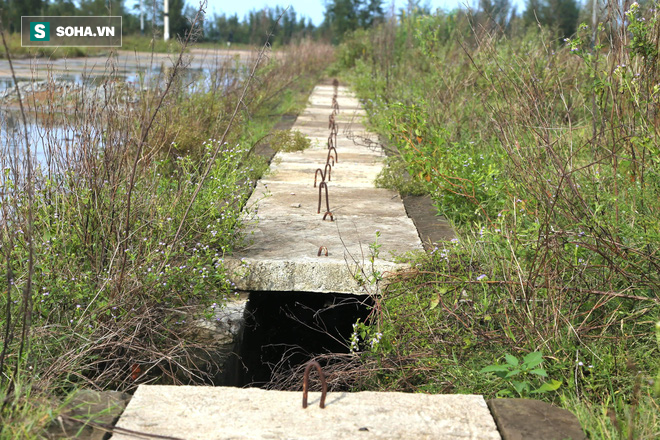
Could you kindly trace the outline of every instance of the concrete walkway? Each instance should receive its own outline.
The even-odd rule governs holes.
[[[333,166],[328,184],[330,209],[335,221],[322,220],[325,207],[318,214],[318,189],[313,187],[315,169],[324,167],[327,159],[328,116],[331,112],[333,86],[317,86],[311,96],[308,108],[298,119],[294,127],[313,139],[315,146],[303,152],[277,154],[271,167],[271,173],[259,182],[249,204],[250,211],[259,221],[250,225],[251,244],[226,263],[235,271],[234,281],[239,289],[251,291],[287,291],[349,293],[374,292],[375,286],[369,283],[359,284],[355,278],[368,279],[374,271],[385,272],[399,267],[392,255],[421,251],[422,247],[415,228],[407,216],[398,193],[374,188],[373,181],[382,167],[383,152],[367,147],[369,135],[359,121],[363,113],[356,99],[344,88],[339,88],[339,107],[338,162]],[[481,395],[434,395],[382,392],[328,393],[324,410],[319,407],[320,393],[310,393],[310,407],[302,409],[302,393],[247,388],[140,385],[117,424],[116,440],[137,438],[200,439],[432,439],[495,439],[584,440],[584,436],[572,413],[543,403],[518,399],[497,399],[486,403]],[[371,263],[369,244],[375,242],[378,230],[378,255]],[[328,249],[328,256],[318,254],[321,246]],[[357,144],[351,139],[362,139]]]
[[[309,105],[293,126],[312,140],[312,147],[302,152],[278,153],[273,160],[270,173],[259,182],[249,202],[247,215],[258,219],[249,226],[250,245],[224,263],[233,273],[233,280],[239,289],[250,291],[286,291],[348,293],[374,292],[377,286],[369,281],[376,272],[383,274],[403,266],[395,262],[395,256],[411,252],[422,252],[422,244],[398,194],[388,190],[375,188],[373,182],[383,165],[384,155],[381,148],[368,148],[370,135],[360,122],[364,112],[346,88],[338,88],[338,114],[337,159],[327,180],[329,206],[334,221],[324,220],[325,198],[319,214],[319,189],[313,187],[316,168],[323,169],[328,161],[329,116],[332,112],[333,86],[317,86],[309,99]],[[302,393],[221,387],[151,386],[141,385],[118,422],[118,428],[189,439],[501,439],[484,398],[472,395],[435,395],[363,392],[359,393],[329,393],[325,410],[318,408],[320,393],[310,393],[310,408],[301,409]],[[127,439],[133,437],[116,434],[114,439]]]
[[[366,132],[361,122],[364,113],[357,99],[344,87],[338,87],[339,113],[335,116],[338,129],[336,150],[338,160],[331,169],[327,183],[329,207],[334,221],[322,220],[326,211],[325,188],[321,195],[321,209],[319,214],[319,187],[313,187],[316,169],[324,169],[328,159],[329,116],[332,112],[333,86],[317,86],[309,98],[309,104],[293,126],[312,141],[312,147],[302,152],[277,153],[274,157],[269,175],[260,180],[248,204],[248,211],[255,220],[247,229],[249,245],[226,262],[232,280],[241,291],[300,291],[304,292],[359,293],[374,292],[375,286],[368,281],[400,267],[394,256],[423,250],[414,222],[408,217],[398,192],[375,188],[373,181],[383,167],[384,153],[380,147],[372,147],[374,135]],[[377,245],[377,254],[371,263],[375,248],[369,245]]]

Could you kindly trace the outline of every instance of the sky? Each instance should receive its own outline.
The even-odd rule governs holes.
[[[278,5],[284,7],[291,5],[296,12],[298,17],[303,16],[309,17],[316,26],[320,25],[323,20],[323,16],[325,9],[326,0],[208,0],[208,13],[225,14],[229,16],[236,14],[242,19],[250,10],[259,10],[265,7],[274,7]],[[465,4],[473,6],[477,4],[479,0],[422,0],[421,5],[428,3],[433,11],[438,8],[446,10],[451,10]],[[393,1],[395,2],[395,11],[405,7],[409,1],[406,0],[385,0],[384,7],[388,11]],[[511,3],[518,5],[519,12],[523,9],[525,0],[512,0]],[[200,0],[186,0],[186,4],[193,6],[197,5]]]

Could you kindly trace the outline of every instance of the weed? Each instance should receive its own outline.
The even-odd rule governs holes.
[[[546,370],[539,365],[543,362],[543,356],[541,352],[534,352],[526,355],[520,360],[513,355],[507,354],[504,357],[506,363],[487,366],[480,370],[480,373],[492,373],[510,385],[514,389],[503,389],[497,392],[497,396],[513,396],[514,391],[519,397],[524,398],[534,394],[545,393],[556,390],[562,385],[560,381],[553,380],[539,384],[537,383],[540,379],[549,377]]]
[[[213,378],[194,351],[205,353],[209,348],[186,340],[186,323],[209,314],[210,307],[220,307],[235,296],[235,288],[227,277],[224,260],[241,241],[241,212],[255,182],[268,166],[255,152],[255,144],[271,130],[281,115],[294,110],[314,86],[332,52],[328,46],[303,42],[288,48],[269,61],[262,57],[252,71],[232,60],[191,83],[186,80],[185,58],[153,83],[142,83],[134,90],[109,71],[100,85],[88,84],[45,106],[27,97],[27,142],[3,130],[2,175],[0,179],[0,263],[6,275],[0,280],[3,346],[0,355],[0,392],[4,403],[0,412],[3,434],[13,438],[36,436],[55,414],[42,406],[79,387],[131,390],[141,383],[207,383]],[[62,92],[49,82],[48,91],[54,95]],[[33,165],[33,179],[26,174],[27,165]],[[33,185],[33,197],[28,197],[30,181]],[[25,154],[28,145],[34,154]]]
[[[399,371],[358,375],[360,387],[403,390],[476,392],[495,397],[502,388],[501,381],[479,371],[509,352],[508,363],[491,368],[501,375],[513,374],[506,390],[522,396],[541,389],[543,376],[523,357],[528,353],[546,353],[547,374],[562,385],[556,392],[534,393],[535,397],[565,405],[579,400],[583,425],[601,426],[611,406],[624,433],[652,437],[653,430],[639,420],[653,420],[657,399],[647,387],[658,370],[658,347],[649,330],[660,312],[660,264],[657,251],[659,202],[657,89],[657,12],[631,8],[626,21],[614,14],[594,29],[582,25],[575,36],[560,42],[549,29],[499,28],[465,12],[409,15],[347,39],[339,51],[337,68],[345,68],[369,116],[369,125],[398,151],[398,163],[378,180],[404,190],[403,167],[417,187],[431,195],[439,211],[455,225],[459,240],[438,244],[430,256],[411,261],[412,269],[393,278],[383,290],[372,326],[383,335],[376,350],[361,355],[367,370],[372,362],[400,362]]]
[[[276,130],[271,135],[270,141],[271,147],[276,151],[291,152],[302,151],[310,147],[311,141],[298,130]]]

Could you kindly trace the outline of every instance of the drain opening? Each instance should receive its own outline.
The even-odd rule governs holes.
[[[364,322],[369,315],[373,301],[369,296],[363,295],[335,294],[296,292],[251,292],[245,311],[245,323],[242,340],[237,351],[239,355],[231,369],[231,381],[237,386],[272,387],[271,379],[274,372],[281,374],[301,365],[317,355],[332,353],[349,353],[348,341],[353,330],[353,324],[359,319]]]

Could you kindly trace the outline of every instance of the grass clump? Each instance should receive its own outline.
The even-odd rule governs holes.
[[[275,151],[290,152],[302,151],[310,147],[311,141],[303,134],[297,130],[276,130],[271,135],[270,142],[271,146]]]

